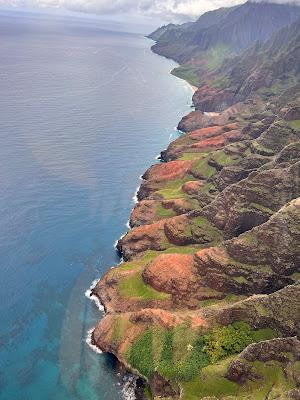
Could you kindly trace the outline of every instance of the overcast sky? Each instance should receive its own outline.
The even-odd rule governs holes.
[[[228,6],[238,4],[246,0],[0,0],[0,7],[4,8],[11,7],[26,8],[30,9],[35,8],[45,8],[77,11],[101,15],[128,15],[150,17],[168,22],[172,21],[177,22],[193,19],[205,12],[211,10],[224,6]]]
[[[148,21],[159,21],[160,23],[171,22],[181,22],[195,19],[206,11],[213,10],[222,7],[231,6],[245,2],[247,0],[0,0],[0,9],[10,7],[26,9],[41,9],[63,11],[63,10],[81,12],[100,15],[105,17],[120,18],[123,16],[124,20],[132,18]],[[275,2],[288,2],[288,0],[273,0]],[[293,0],[296,2],[300,2],[300,0]]]

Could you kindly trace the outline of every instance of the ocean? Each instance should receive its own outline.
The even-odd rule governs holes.
[[[192,90],[185,82],[176,78],[169,73],[176,64],[152,53],[150,49],[152,42],[141,35],[110,30],[107,22],[104,28],[100,21],[86,18],[43,16],[11,12],[0,14],[0,239],[0,400],[114,400],[124,398],[123,382],[116,372],[115,361],[112,357],[94,352],[86,342],[87,333],[100,320],[102,313],[85,294],[92,282],[120,261],[114,249],[114,242],[127,231],[126,223],[134,203],[133,196],[140,182],[139,176],[152,164],[156,162],[155,158],[178,134],[174,128],[181,116],[190,111]]]

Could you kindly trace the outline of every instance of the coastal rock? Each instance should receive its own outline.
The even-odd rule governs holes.
[[[190,160],[182,161],[184,160],[178,160],[168,163],[163,163],[155,165],[148,169],[143,176],[144,181],[142,183],[138,191],[137,196],[139,201],[147,198],[150,199],[161,199],[163,196],[156,192],[163,188],[168,184],[173,183],[171,182],[183,179],[188,176],[192,168],[194,161]]]
[[[197,195],[199,190],[204,184],[204,182],[202,181],[190,181],[183,184],[182,188],[183,192],[184,192],[190,195]]]
[[[235,239],[228,241],[225,245],[228,253],[238,261],[246,263],[257,263],[270,265],[273,270],[282,275],[288,275],[298,271],[300,264],[300,198],[297,198],[283,207],[264,224],[255,228],[247,234],[242,235]]]
[[[298,282],[293,285],[287,286],[271,294],[259,295],[254,295],[233,304],[224,306],[218,310],[214,308],[209,308],[205,310],[205,316],[208,320],[212,320],[223,325],[227,325],[239,320],[247,321],[252,326],[257,329],[264,328],[271,328],[285,336],[300,335],[300,322],[299,318],[300,312],[300,286]]]
[[[207,206],[204,213],[215,226],[222,230],[227,238],[238,235],[251,229],[256,226],[266,222],[270,216],[281,208],[284,204],[300,195],[299,188],[299,172],[300,164],[297,162],[285,168],[273,168],[269,169],[265,168],[252,173],[245,179],[224,189],[211,204]],[[274,193],[273,187],[278,188]]]
[[[182,215],[180,216],[168,219],[165,222],[164,228],[167,239],[168,238],[169,242],[174,244],[180,246],[191,244],[194,242],[190,229],[190,218],[186,215]]]
[[[154,165],[146,171],[142,178],[145,180],[150,180],[154,182],[168,181],[178,179],[182,179],[189,171],[193,165],[193,161],[188,161],[178,160],[167,163],[163,163]]]
[[[195,290],[195,286],[197,283],[197,272],[194,266],[193,255],[183,254],[162,254],[154,259],[154,260],[147,265],[143,272],[143,280],[157,290],[177,295],[177,293],[184,294]]]
[[[261,135],[252,145],[254,151],[260,154],[265,155],[275,154],[279,152],[286,146],[292,143],[296,142],[300,140],[300,131],[296,131],[291,127],[284,121],[278,118],[268,129],[261,134]]]
[[[300,120],[300,106],[296,104],[294,105],[289,106],[291,107],[287,107],[286,111],[284,114],[283,118],[287,121]]]
[[[300,197],[285,206],[272,216],[269,221],[231,240],[224,242],[224,248],[216,247],[202,250],[195,255],[195,262],[203,284],[219,291],[238,293],[271,293],[294,282],[292,274],[299,272],[300,258],[299,238]]]
[[[136,227],[150,223],[159,220],[159,219],[156,212],[159,202],[154,200],[143,200],[139,202],[138,202],[131,213],[130,220],[129,225],[130,223],[130,227]]]
[[[142,275],[143,268],[148,262],[142,260],[132,266],[127,264],[122,265],[125,268],[114,268],[104,275],[93,290],[93,294],[98,297],[101,303],[104,307],[107,313],[123,313],[131,311],[138,311],[145,308],[155,308],[168,309],[172,306],[171,296],[164,292],[160,293],[144,283]]]
[[[226,93],[225,95],[219,91],[212,90],[212,92],[217,98],[213,100],[207,98],[209,92],[212,89],[205,86],[196,91],[193,97],[193,103],[195,104],[196,110],[183,117],[178,126],[179,130],[186,133],[207,127],[216,126],[223,126],[232,122],[232,120],[238,119],[239,114],[244,113],[251,113],[256,112],[263,108],[263,104],[259,98],[253,97],[252,101],[247,103],[245,102],[239,102],[237,98],[235,102],[232,102],[233,98],[231,93]]]
[[[159,374],[155,372],[152,378],[150,383],[151,389],[152,394],[154,398],[170,398],[172,399],[179,398],[180,394],[180,389],[178,386],[164,378]]]
[[[230,380],[234,381],[240,384],[244,384],[248,380],[254,381],[263,379],[263,377],[257,368],[255,367],[259,362],[264,363],[274,361],[282,365],[286,373],[292,381],[300,382],[300,374],[296,368],[296,364],[300,358],[300,341],[295,337],[291,337],[289,338],[279,338],[249,345],[235,360],[230,363],[226,376]]]
[[[189,154],[196,159],[200,159],[205,151],[211,152],[215,150],[221,149],[231,143],[247,140],[249,138],[235,122],[221,126],[212,126],[208,128],[197,129],[173,141],[163,153],[163,157],[164,161],[174,160],[183,156],[189,156]],[[228,147],[228,148],[230,152],[230,147]]]
[[[164,226],[165,224],[165,220],[161,220],[153,224],[146,225],[135,228],[130,231],[122,238],[118,242],[117,246],[118,250],[122,253],[124,260],[128,260],[138,254],[150,249],[159,251],[164,250],[170,245],[165,234]]]

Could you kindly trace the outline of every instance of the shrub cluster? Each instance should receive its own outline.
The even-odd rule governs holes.
[[[238,322],[231,325],[215,328],[213,330],[210,334],[204,337],[205,345],[204,349],[205,353],[209,356],[212,363],[231,355],[239,353],[246,347],[254,341],[251,331],[250,326],[243,322]]]
[[[209,334],[199,336],[191,343],[187,343],[186,354],[179,360],[175,359],[174,354],[174,329],[165,330],[162,337],[163,343],[159,361],[154,364],[153,349],[153,333],[152,329],[148,329],[135,341],[128,354],[128,360],[130,364],[146,377],[150,378],[156,370],[163,376],[173,381],[188,381],[193,379],[200,369],[210,364],[232,355],[240,353],[244,348],[255,341],[255,337],[249,325],[243,322],[238,322],[231,325],[214,328]]]
[[[135,342],[131,348],[128,355],[128,362],[143,375],[149,378],[153,375],[154,371],[153,359],[152,338],[152,329],[147,329]]]

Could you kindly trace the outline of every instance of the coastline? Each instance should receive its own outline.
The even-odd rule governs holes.
[[[152,351],[143,345],[131,360],[128,350],[133,348],[143,334],[154,332],[158,325],[168,337],[169,332],[188,325],[187,333],[197,329],[201,332],[210,329],[216,324],[233,329],[246,300],[253,301],[250,296],[268,291],[263,271],[259,282],[262,286],[257,291],[257,282],[251,282],[248,267],[239,253],[239,235],[248,234],[248,242],[254,244],[258,239],[253,240],[251,236],[252,228],[263,226],[269,219],[271,214],[264,206],[252,211],[253,222],[241,222],[253,194],[247,186],[240,189],[238,185],[246,182],[252,171],[259,171],[260,166],[270,161],[269,155],[258,153],[259,157],[266,157],[261,165],[257,161],[256,149],[252,147],[257,138],[256,133],[252,135],[248,114],[258,116],[265,132],[272,125],[276,117],[270,118],[262,104],[254,101],[242,103],[237,107],[230,107],[221,112],[192,112],[180,120],[183,135],[171,142],[166,150],[162,151],[162,162],[154,164],[144,172],[142,181],[133,199],[135,204],[130,217],[130,230],[118,240],[116,249],[122,256],[120,265],[112,272],[108,271],[92,290],[92,295],[97,297],[107,313],[92,334],[91,343],[102,351],[114,354],[124,367],[141,378],[154,395],[164,398],[181,398],[185,388],[185,379],[173,381],[155,368],[149,373],[143,360],[139,369],[137,357],[147,358]],[[260,321],[252,323],[254,316],[250,313],[239,333],[243,335],[249,332],[248,345],[254,345],[254,332],[258,331],[262,342],[266,341],[266,346],[276,346],[275,342],[267,342],[277,338],[275,331],[263,331],[265,325],[264,314],[256,316]],[[276,275],[272,276],[273,290],[286,289],[296,281],[287,279],[276,287]],[[289,206],[294,210],[298,203],[287,204],[283,201],[274,215],[280,219]],[[251,194],[245,200],[245,207],[235,206],[235,200],[246,191]],[[191,353],[194,349],[187,334],[184,344]],[[227,253],[227,237],[232,239],[234,250]],[[230,207],[237,207],[231,221],[227,214]],[[259,183],[269,188],[269,182],[264,182],[264,172],[258,179]],[[249,263],[260,269],[259,261],[254,256]],[[280,345],[285,349],[291,344],[284,340]],[[244,344],[233,355],[249,348]],[[249,172],[244,170],[245,161],[250,165]],[[226,379],[235,381],[228,371]],[[232,316],[227,314],[231,306],[234,310]],[[144,400],[145,396],[138,393],[137,399]],[[214,207],[210,206],[217,198],[219,202]],[[227,190],[232,184],[234,188],[232,193]],[[181,78],[194,90],[198,89]],[[290,176],[282,177],[284,183]],[[297,314],[292,321],[297,324]],[[236,235],[236,229],[242,230]],[[276,320],[273,325],[281,323]],[[237,187],[240,191],[235,193]]]
[[[113,352],[110,353],[117,358],[119,372],[122,377],[123,387],[121,392],[125,400],[146,400],[144,390],[148,384],[147,378],[131,366],[123,359],[119,359],[117,355]],[[92,282],[90,287],[85,291],[85,296],[96,305],[97,309],[103,314],[102,319],[104,318],[107,312],[103,299],[99,296],[95,290],[97,284],[101,281],[102,277],[100,277]],[[130,225],[130,219],[127,220],[126,227],[128,228],[112,246],[118,255],[119,259],[118,265],[111,267],[110,270],[117,268],[124,262],[124,258],[122,252],[119,248],[119,242],[125,237],[127,233],[133,229]],[[86,336],[86,342],[90,349],[101,356],[105,351],[100,348],[95,340],[94,335],[95,327],[88,329]],[[146,169],[143,174],[139,175],[140,183],[135,192],[132,198],[133,204],[130,215],[133,211],[135,207],[140,201],[138,197],[138,194],[143,182],[145,182],[144,175],[147,171]],[[173,74],[172,73],[172,69],[169,74],[181,80],[191,88],[192,92],[190,100],[192,101],[193,95],[199,89],[186,80]],[[165,163],[160,154],[153,157],[154,164],[150,165],[159,165]],[[169,59],[168,57],[153,52],[153,54]],[[176,126],[173,129],[181,133]],[[169,145],[174,141],[174,140],[169,140]],[[173,136],[170,133],[170,139]],[[160,151],[163,152],[164,148]]]

